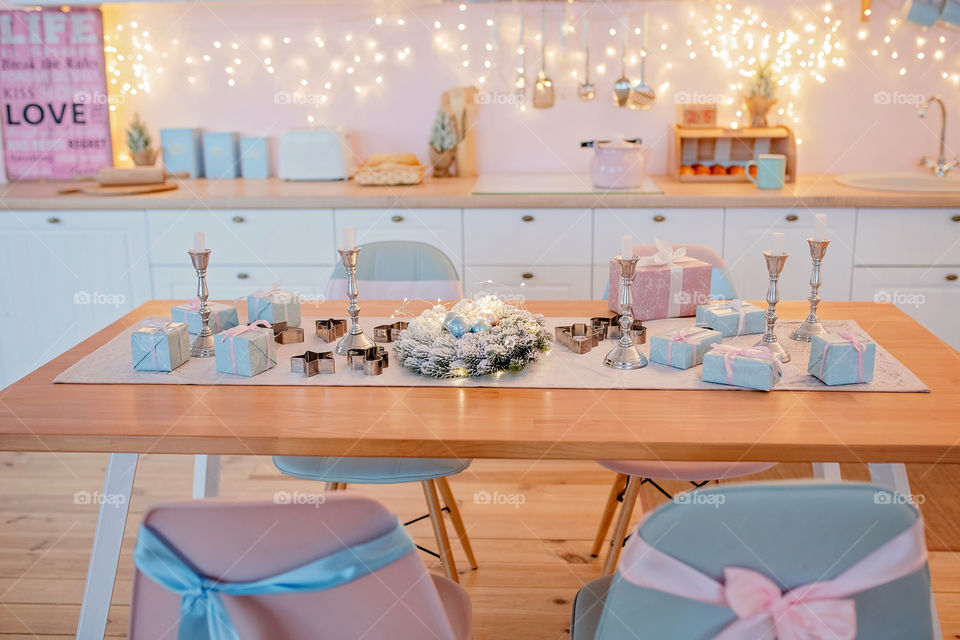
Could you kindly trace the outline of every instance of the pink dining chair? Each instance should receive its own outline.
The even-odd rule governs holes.
[[[208,499],[155,505],[146,513],[134,557],[137,564],[133,584],[129,634],[131,640],[177,640],[179,626],[189,624],[189,615],[183,615],[181,597],[145,574],[141,567],[147,567],[162,579],[168,576],[156,546],[144,549],[144,538],[160,540],[201,578],[218,599],[240,638],[334,640],[353,638],[403,640],[437,639],[466,640],[471,636],[471,605],[465,590],[448,579],[428,573],[395,515],[371,498],[348,494],[305,496],[295,494],[299,500],[259,502]],[[263,580],[319,561],[334,563],[322,570],[340,584],[319,590],[226,595],[229,586]],[[384,565],[371,572],[364,570],[362,545],[376,548]],[[400,556],[384,554],[387,548],[399,548]],[[284,588],[289,589],[296,579],[285,579]]]
[[[599,461],[600,465],[617,473],[606,502],[591,552],[592,557],[598,556],[620,500],[622,504],[610,543],[610,549],[603,566],[603,575],[613,573],[638,496],[645,514],[652,506],[641,491],[642,484],[650,484],[669,499],[673,497],[657,483],[669,480],[690,482],[693,488],[698,488],[713,480],[725,480],[759,473],[773,467],[777,463],[755,462],[736,463],[726,462],[638,461]],[[709,264],[713,267],[711,286],[711,298],[736,299],[736,293],[722,257],[714,250],[706,246],[680,244],[673,247],[686,249],[686,254]],[[655,254],[658,248],[654,245],[638,245],[633,248],[634,255],[643,257]]]

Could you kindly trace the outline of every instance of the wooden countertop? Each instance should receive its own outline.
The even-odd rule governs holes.
[[[24,183],[0,185],[0,203],[8,210],[39,210],[208,209],[272,209],[368,208],[756,208],[960,208],[960,194],[887,192],[858,189],[838,184],[833,175],[803,175],[781,190],[761,191],[749,183],[680,183],[666,176],[652,176],[662,191],[662,195],[618,194],[613,193],[595,194],[472,195],[475,178],[427,179],[420,185],[405,187],[365,187],[352,182],[286,182],[278,179],[184,180],[177,190],[153,194],[105,197],[78,194],[58,195],[57,191],[64,183]]]

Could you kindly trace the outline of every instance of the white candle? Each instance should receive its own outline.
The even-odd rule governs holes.
[[[813,234],[813,239],[818,241],[827,240],[827,214],[823,213],[817,213],[815,216],[815,222]]]
[[[203,252],[205,249],[205,234],[202,232],[194,232],[194,252]]]
[[[784,233],[780,232],[773,232],[773,246],[772,255],[784,255],[785,251]]]
[[[355,241],[355,232],[353,227],[348,226],[344,228],[343,234],[344,244],[344,250],[353,250]]]
[[[621,238],[621,249],[620,254],[621,258],[626,259],[632,259],[633,255],[633,251],[632,249],[633,245],[632,236],[630,235],[623,235]]]

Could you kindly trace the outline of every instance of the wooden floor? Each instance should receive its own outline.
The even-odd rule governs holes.
[[[571,602],[578,588],[599,575],[600,560],[589,557],[590,543],[612,475],[590,462],[476,461],[468,471],[450,480],[470,532],[481,569],[470,572],[457,548],[462,581],[473,602],[476,640],[515,638],[554,640],[567,638]],[[73,637],[97,511],[96,506],[75,500],[77,492],[99,492],[108,456],[97,454],[0,454],[0,640]],[[923,498],[935,591],[945,638],[960,638],[960,553],[960,498],[960,466],[908,467],[914,492]],[[132,569],[131,551],[142,514],[151,503],[190,496],[192,459],[187,456],[141,456],[107,634],[110,638],[126,636]],[[267,498],[280,491],[316,492],[318,484],[281,477],[268,458],[230,457],[224,460],[222,495]],[[426,513],[419,485],[351,488],[381,498],[405,519]],[[807,465],[781,465],[757,478],[809,477]],[[415,540],[433,547],[430,526],[425,520],[410,527]],[[867,479],[866,467],[844,466],[845,478]],[[503,504],[485,504],[484,495],[503,496]],[[437,571],[431,557],[421,555]]]

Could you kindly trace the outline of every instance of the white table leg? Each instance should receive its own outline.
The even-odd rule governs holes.
[[[135,453],[112,453],[109,458],[105,476],[103,493],[100,497],[100,505],[76,635],[77,640],[103,639],[107,622],[135,474],[139,456]]]
[[[842,477],[839,463],[831,463],[817,462],[812,464],[814,477],[816,478],[833,482],[840,482]]]
[[[221,455],[213,455],[199,454],[195,456],[193,490],[193,497],[197,499],[201,498],[216,497],[219,492],[221,461]]]

